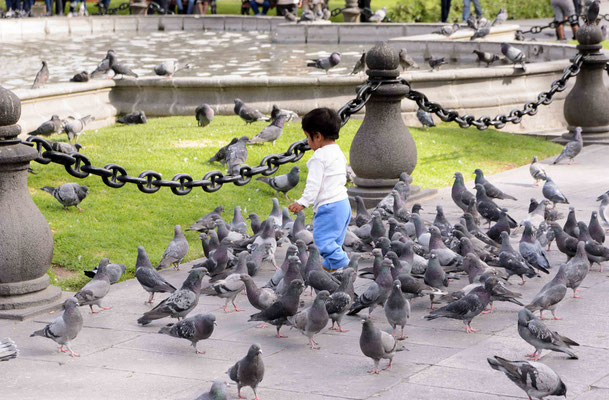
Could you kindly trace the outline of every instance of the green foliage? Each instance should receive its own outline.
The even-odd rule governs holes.
[[[55,246],[51,276],[65,289],[77,289],[87,281],[80,271],[92,268],[104,257],[128,265],[128,277],[133,277],[137,246],[144,245],[153,264],[158,263],[173,234],[173,226],[179,224],[186,229],[197,219],[220,204],[226,206],[225,218],[231,220],[233,206],[241,205],[244,215],[254,211],[264,219],[270,211],[274,191],[266,185],[254,180],[242,188],[228,183],[216,193],[205,193],[199,188],[184,196],[176,196],[166,187],[153,194],[145,194],[129,183],[119,190],[104,186],[100,178],[92,176],[81,180],[70,176],[61,165],[32,163],[36,175],[29,174],[29,188],[32,198],[47,220],[53,233]],[[82,152],[98,167],[112,162],[122,165],[131,176],[150,169],[161,173],[165,180],[180,172],[188,173],[198,179],[212,169],[224,170],[220,164],[210,165],[205,161],[234,136],[253,136],[264,127],[264,123],[245,125],[237,116],[217,116],[207,128],[198,128],[194,117],[175,117],[152,119],[144,126],[115,125],[81,135]],[[479,167],[489,174],[528,163],[533,155],[543,158],[559,153],[561,147],[545,140],[528,136],[514,135],[490,129],[481,133],[474,129],[463,130],[452,124],[441,124],[436,128],[425,131],[419,128],[410,128],[418,149],[418,165],[413,175],[415,183],[423,187],[442,187],[450,184],[454,171],[459,170],[471,179],[473,170]],[[89,186],[89,195],[80,205],[86,211],[80,212],[74,208],[65,211],[54,198],[38,189],[45,185],[56,186],[68,182],[76,182]],[[256,165],[266,154],[283,152],[291,142],[304,138],[299,123],[287,123],[281,138],[273,146],[269,144],[249,146],[248,165]],[[342,130],[338,143],[348,159],[350,144],[362,121],[350,120]],[[203,256],[197,232],[185,232],[191,246],[186,261]],[[297,163],[301,168],[301,182],[289,195],[293,200],[301,195],[306,177],[306,161],[311,157],[309,152]],[[287,173],[293,164],[281,166],[279,173]],[[282,197],[279,204],[286,206],[290,203]],[[52,139],[65,141],[65,134]],[[313,216],[307,209],[308,219]]]

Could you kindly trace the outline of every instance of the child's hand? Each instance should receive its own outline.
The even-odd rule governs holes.
[[[295,214],[297,214],[305,208],[305,207],[300,204],[296,202],[292,203],[288,206],[288,208],[289,210]]]

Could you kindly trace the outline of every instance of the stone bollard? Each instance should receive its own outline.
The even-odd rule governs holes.
[[[609,144],[609,93],[603,79],[606,73],[604,69],[609,59],[599,50],[603,47],[600,43],[603,39],[602,30],[595,24],[584,24],[577,32],[576,37],[579,43],[577,48],[584,56],[582,65],[574,86],[566,98],[564,104],[564,115],[567,122],[569,132],[563,135],[563,139],[571,139],[576,126],[581,126],[584,144],[604,143]]]
[[[17,124],[20,117],[21,107],[19,98],[12,92],[0,87],[0,318],[22,319],[50,309],[59,307],[61,299],[61,289],[51,286],[49,276],[45,273],[52,263],[53,247],[52,234],[47,222],[32,200],[28,192],[27,178],[29,163],[39,155],[34,148],[21,144],[16,139],[21,129]]]
[[[355,186],[348,189],[349,197],[361,196],[367,208],[373,207],[392,190],[401,173],[405,172],[410,176],[414,170],[417,162],[417,152],[415,143],[401,116],[401,102],[410,89],[396,81],[391,83],[382,84],[371,96],[366,105],[365,117],[353,140],[350,150],[350,164],[356,176],[354,180]],[[394,48],[383,42],[374,46],[366,55],[367,73],[370,80],[394,80],[399,77],[399,56]],[[419,188],[411,185],[411,199],[434,193],[436,191],[423,191]]]
[[[146,15],[148,7],[148,3],[146,1],[142,0],[137,0],[129,3],[130,11],[131,15]]]
[[[345,0],[345,7],[342,11],[344,18],[344,22],[351,23],[360,23],[360,16],[361,12],[358,6],[358,0]]]

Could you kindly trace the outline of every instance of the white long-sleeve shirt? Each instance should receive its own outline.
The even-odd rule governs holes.
[[[330,144],[317,149],[307,163],[308,173],[305,189],[302,196],[297,202],[306,208],[312,205],[315,212],[322,205],[340,201],[348,198],[346,187],[346,173],[347,163],[344,155],[337,144]]]

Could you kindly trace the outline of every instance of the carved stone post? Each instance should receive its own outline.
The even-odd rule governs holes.
[[[39,155],[34,148],[21,144],[16,139],[21,130],[17,123],[20,117],[21,107],[19,98],[12,92],[0,87],[0,318],[21,319],[45,310],[50,305],[54,307],[58,305],[61,295],[60,289],[50,285],[50,280],[46,272],[51,264],[53,252],[53,239],[48,223],[33,202],[28,192],[27,179],[29,163]]]
[[[344,22],[356,23],[360,22],[360,16],[361,12],[358,6],[358,0],[345,0],[345,7],[342,11],[344,18]]]

